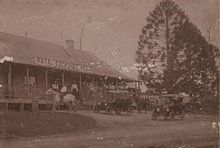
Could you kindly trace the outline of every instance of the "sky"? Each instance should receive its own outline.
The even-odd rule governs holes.
[[[4,32],[20,35],[24,36],[26,30],[28,37],[46,41],[62,45],[65,45],[65,40],[70,39],[74,40],[76,48],[79,48],[79,42],[82,30],[82,50],[89,51],[113,67],[119,70],[126,75],[137,79],[137,71],[134,66],[135,62],[135,52],[137,45],[138,37],[148,15],[155,7],[159,0],[0,0],[0,30]],[[185,12],[193,23],[200,29],[203,35],[207,37],[207,26],[212,25],[211,39],[212,43],[217,45],[217,36],[218,30],[217,26],[218,10],[218,0],[174,0]]]

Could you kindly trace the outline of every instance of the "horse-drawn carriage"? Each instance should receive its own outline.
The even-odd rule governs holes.
[[[119,91],[109,91],[107,92],[107,96],[106,100],[98,102],[94,107],[94,112],[106,111],[104,112],[109,113],[113,113],[114,110],[115,114],[120,114],[122,112],[127,112],[127,114],[132,114],[135,107],[134,103],[133,102],[135,95],[136,94],[131,92],[125,91],[121,91],[117,90]]]
[[[177,117],[180,117],[178,118],[183,119],[185,116],[185,104],[188,100],[189,102],[188,98],[184,98],[184,96],[177,94],[167,94],[157,97],[159,98],[155,100],[155,103],[153,111],[151,116],[152,118],[152,120],[158,120],[156,119],[160,116],[163,116],[166,121],[169,117],[172,121],[173,120]]]

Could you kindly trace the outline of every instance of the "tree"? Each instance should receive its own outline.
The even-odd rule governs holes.
[[[177,91],[181,91],[186,92],[190,94],[214,94],[217,78],[217,67],[215,59],[218,55],[218,48],[213,45],[208,43],[199,30],[195,25],[188,21],[186,21],[179,29],[175,31],[175,37],[173,42],[175,46],[171,47],[178,50],[179,52],[176,57],[174,64],[173,65],[177,68],[173,71],[177,76],[178,79],[175,80],[175,87]]]
[[[184,12],[178,5],[171,0],[162,0],[155,8],[146,19],[146,25],[143,27],[141,35],[139,37],[138,47],[136,53],[137,56],[136,61],[139,65],[138,70],[139,68],[139,76],[145,83],[148,88],[153,88],[157,92],[161,92],[161,90],[165,90],[169,92],[169,93],[173,92],[172,87],[170,87],[175,82],[171,78],[173,73],[172,72],[173,67],[172,67],[174,59],[175,54],[177,51],[172,50],[173,43],[174,37],[174,31],[178,29],[183,24],[188,20],[188,16]]]
[[[143,27],[142,32],[139,38],[138,47],[136,51],[137,56],[136,61],[138,64],[138,70],[140,79],[143,80],[146,86],[155,92],[160,93],[164,90],[169,93],[174,93],[185,92],[191,94],[199,94],[201,95],[214,94],[217,78],[217,70],[215,60],[216,56],[218,56],[218,49],[207,41],[202,35],[199,29],[194,24],[190,22],[188,17],[178,5],[171,0],[162,0],[149,15],[146,20],[146,25]]]
[[[178,48],[178,52],[175,57],[175,61],[172,66],[174,67],[173,72],[176,77],[174,87],[176,92],[185,92],[191,95],[191,96],[195,95],[199,97],[202,104],[206,109],[207,112],[212,114],[217,112],[218,102],[219,84],[218,71],[217,66],[216,59],[219,55],[219,51],[217,47],[211,44],[209,38],[208,41],[202,35],[200,31],[194,24],[187,20],[181,27],[175,30],[173,44],[172,49],[177,50]]]

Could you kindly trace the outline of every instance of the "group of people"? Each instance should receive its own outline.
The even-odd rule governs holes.
[[[77,102],[81,104],[92,109],[95,104],[105,98],[106,93],[105,93],[107,89],[112,89],[113,85],[109,84],[110,85],[105,85],[102,83],[87,81],[83,81],[82,84],[81,93],[79,93],[79,88],[75,79],[72,84],[61,84],[61,82],[57,78],[51,85],[51,89],[54,91],[59,93],[61,97],[61,100],[65,95],[70,94],[71,94],[76,97],[76,99],[80,102]]]
[[[51,89],[57,92],[61,93],[61,95],[71,94],[75,96],[77,99],[78,97],[79,91],[78,86],[75,80],[69,87],[66,85],[65,84],[61,85],[58,80],[56,80],[52,83],[51,88]]]

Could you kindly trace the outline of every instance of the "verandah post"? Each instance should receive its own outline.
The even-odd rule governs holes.
[[[9,92],[9,98],[12,99],[12,63],[9,63],[9,69],[8,78],[8,82],[9,88],[8,86]]]
[[[27,92],[27,98],[25,99],[30,99],[30,90],[29,83],[30,85],[29,78],[29,68],[27,65],[26,70],[26,78]],[[23,112],[24,110],[24,103],[21,103],[20,106],[20,111]]]
[[[63,71],[62,72],[62,85],[66,84],[65,83],[65,75]]]
[[[29,82],[30,84],[29,79],[30,79],[29,76],[29,67],[27,65],[26,70],[26,76],[27,90],[27,99],[30,99],[30,91]]]
[[[45,82],[46,92],[48,89],[48,70],[45,70]]]

